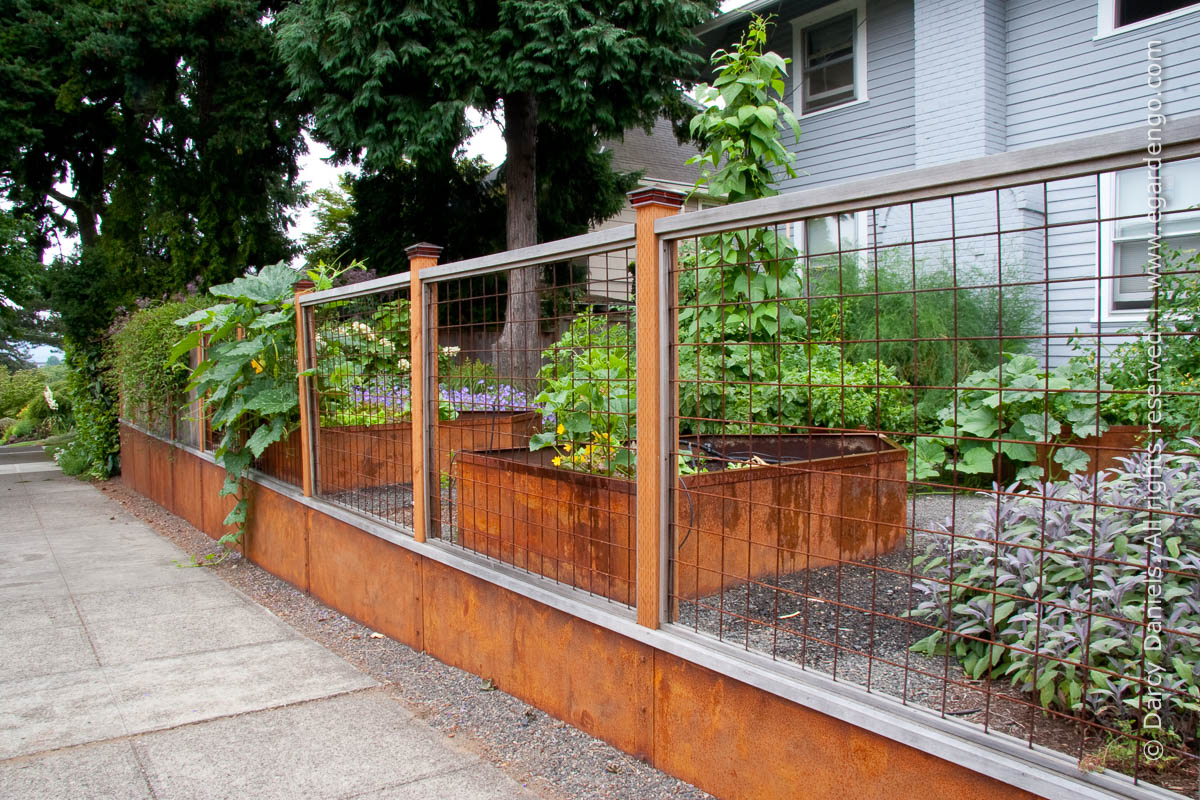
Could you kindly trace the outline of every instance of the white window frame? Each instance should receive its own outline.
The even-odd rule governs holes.
[[[1144,28],[1200,11],[1200,2],[1169,12],[1123,26],[1116,26],[1117,3],[1122,0],[1098,0],[1097,33],[1095,39],[1098,39]]]
[[[840,0],[792,20],[793,36],[793,81],[793,110],[798,119],[829,113],[868,101],[867,69],[866,0]],[[804,64],[803,31],[807,28],[851,11],[855,12],[854,66],[854,97],[842,103],[808,112],[804,111],[803,96]]]
[[[1095,322],[1127,324],[1145,322],[1150,309],[1114,309],[1116,278],[1116,253],[1118,244],[1116,235],[1117,195],[1117,175],[1114,171],[1100,175],[1099,188],[1100,193],[1099,204],[1102,221],[1100,225],[1099,284]]]

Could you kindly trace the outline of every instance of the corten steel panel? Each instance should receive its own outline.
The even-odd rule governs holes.
[[[655,654],[655,716],[654,765],[725,800],[765,800],[769,798],[802,798],[816,800],[1036,800],[1036,796],[899,743],[868,732],[657,650]]]
[[[884,447],[879,451],[820,457],[788,464],[731,469],[684,476],[677,494],[677,556],[675,579],[677,594],[682,598],[703,597],[743,581],[832,565],[842,561],[869,561],[903,544],[907,517],[906,451],[875,435],[834,436],[825,436],[828,447]]]
[[[203,528],[203,500],[201,478],[202,462],[192,454],[178,449],[174,454],[173,475],[174,509],[176,514],[182,517],[199,530]]]
[[[309,591],[320,600],[373,629],[386,634],[418,650],[422,650],[421,557],[406,550],[317,511],[308,510],[309,550]]]
[[[1088,436],[1081,439],[1072,439],[1069,426],[1061,440],[1067,446],[1083,451],[1089,458],[1085,473],[1090,475],[1103,470],[1119,469],[1124,466],[1118,459],[1130,457],[1136,451],[1144,448],[1147,435],[1147,426],[1135,425],[1114,425],[1099,436]],[[1036,465],[1049,470],[1049,477],[1054,480],[1065,480],[1065,474],[1061,466],[1053,461],[1054,452],[1058,449],[1040,443],[1037,447],[1037,458]]]
[[[708,595],[746,580],[826,566],[842,560],[868,561],[903,544],[907,515],[906,451],[874,434],[836,435],[802,436],[784,446],[802,446],[813,458],[778,466],[758,466],[683,476],[676,509],[678,547],[674,595],[687,598]],[[552,451],[511,450],[460,454],[454,465],[463,547],[626,604],[633,601],[635,560],[633,545],[636,486],[632,481],[578,473],[549,466]],[[824,452],[835,449],[845,454],[826,456]]]
[[[325,493],[412,482],[412,445],[411,422],[401,422],[385,425],[321,428],[318,437],[319,491]],[[449,474],[455,454],[468,450],[484,450],[524,446],[538,429],[539,416],[536,412],[504,413],[466,412],[453,421],[438,422],[436,449],[440,474]]]
[[[149,497],[162,507],[170,510],[172,490],[171,483],[172,455],[172,448],[161,440],[150,438],[147,446],[148,460],[148,479]]]
[[[125,453],[122,454],[122,477],[134,490],[143,495],[149,497],[150,493],[148,481],[148,437],[138,431],[132,429],[128,429],[130,451],[127,458]]]
[[[203,522],[202,530],[213,539],[217,539],[236,530],[235,526],[222,525],[223,521],[236,504],[236,499],[232,497],[222,497],[218,495],[225,478],[225,471],[214,463],[204,462],[201,467],[201,485],[203,500],[202,518]]]
[[[426,560],[422,566],[425,650],[438,659],[494,681],[498,687],[637,757],[648,758],[652,742],[653,649],[438,563]]]
[[[307,509],[302,505],[261,485],[251,484],[251,501],[243,544],[244,552],[249,559],[270,572],[303,590],[308,591],[308,546]]]
[[[635,579],[635,543],[636,485],[632,481],[564,470],[549,465],[554,451],[513,450],[460,454],[453,467],[461,522],[459,543],[464,547],[550,578],[626,604],[633,603]]]

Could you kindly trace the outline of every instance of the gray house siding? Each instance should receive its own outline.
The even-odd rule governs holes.
[[[1151,26],[1097,39],[1097,0],[1069,0],[1057,4],[1040,0],[1010,0],[1008,7],[1007,89],[1008,149],[1016,149],[1144,124],[1149,90],[1146,85],[1146,41],[1153,39],[1162,41],[1163,112],[1176,116],[1200,113],[1200,14],[1191,14]]]
[[[1200,113],[1200,13],[1097,39],[1097,0],[1069,0],[1053,3],[1042,0],[1011,0],[1008,5],[1007,52],[1007,148],[1017,149],[1145,124],[1148,99],[1154,96],[1146,81],[1147,41],[1162,42],[1162,111],[1171,117]],[[1054,182],[1047,187],[1048,221],[1051,225],[1069,222],[1083,223],[1052,229],[1048,237],[1048,331],[1052,337],[1046,354],[1052,366],[1078,353],[1064,337],[1077,332],[1086,336],[1104,333],[1106,346],[1118,342],[1106,336],[1130,324],[1103,320],[1099,302],[1102,246],[1099,226],[1093,222],[1101,210],[1096,179]]]
[[[915,165],[914,130],[913,3],[868,1],[866,5],[868,102],[800,118],[801,135],[798,142],[789,131],[785,136],[786,147],[797,154],[797,178],[782,178],[778,188],[783,191],[862,178],[911,168]],[[795,55],[791,20],[827,4],[823,2],[782,3],[767,46],[791,59]],[[790,65],[785,95],[795,110],[795,64]],[[740,27],[723,31],[728,39]],[[730,47],[732,40],[713,46]]]

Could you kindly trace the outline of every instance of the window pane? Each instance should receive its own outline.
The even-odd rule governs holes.
[[[811,219],[806,223],[806,255],[832,254],[842,250],[852,250],[858,247],[858,228],[854,214],[842,214],[837,218],[830,216]],[[840,233],[840,248],[837,242]]]
[[[1117,0],[1116,26],[1126,25],[1193,5],[1196,0]]]
[[[1114,308],[1142,308],[1149,307],[1153,297],[1149,291],[1149,277],[1145,272],[1148,262],[1147,241],[1122,242],[1116,246],[1117,265],[1114,292]],[[1194,251],[1200,249],[1200,235],[1163,238],[1163,245],[1169,249],[1184,251]]]
[[[854,48],[856,16],[855,12],[850,12],[807,28],[803,32],[803,109],[809,111],[855,99]]]
[[[1162,218],[1162,232],[1167,235],[1196,232],[1200,225],[1200,209],[1200,195],[1200,158],[1164,164],[1160,171],[1160,195],[1166,204]],[[1131,217],[1116,223],[1116,237],[1149,236],[1154,228],[1149,218],[1148,187],[1149,173],[1144,167],[1116,173],[1116,215]]]

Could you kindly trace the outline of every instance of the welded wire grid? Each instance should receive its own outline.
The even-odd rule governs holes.
[[[1197,383],[1198,214],[1192,162],[1165,167],[1162,281],[1156,288],[1147,265],[1146,172],[1091,175],[680,239],[673,276],[673,390],[677,392],[678,466],[672,500],[670,620],[728,643],[1069,755],[1085,770],[1115,770],[1191,796],[1196,790],[1200,651],[1200,446],[1188,437],[1200,423]],[[1164,433],[1150,438],[1145,428],[1152,396],[1160,399]],[[1147,444],[1164,448],[1156,471]]]
[[[430,391],[427,418],[437,424],[431,435],[430,488],[431,535],[460,548],[620,604],[632,605],[635,596],[636,476],[636,380],[633,253],[632,247],[558,262],[430,283],[436,334],[429,343],[431,362],[436,362],[436,399]]]
[[[409,290],[405,287],[348,299],[326,302],[311,307],[311,324],[317,435],[315,443],[315,494],[325,500],[404,528],[411,529],[413,504],[411,395],[412,379]]]

